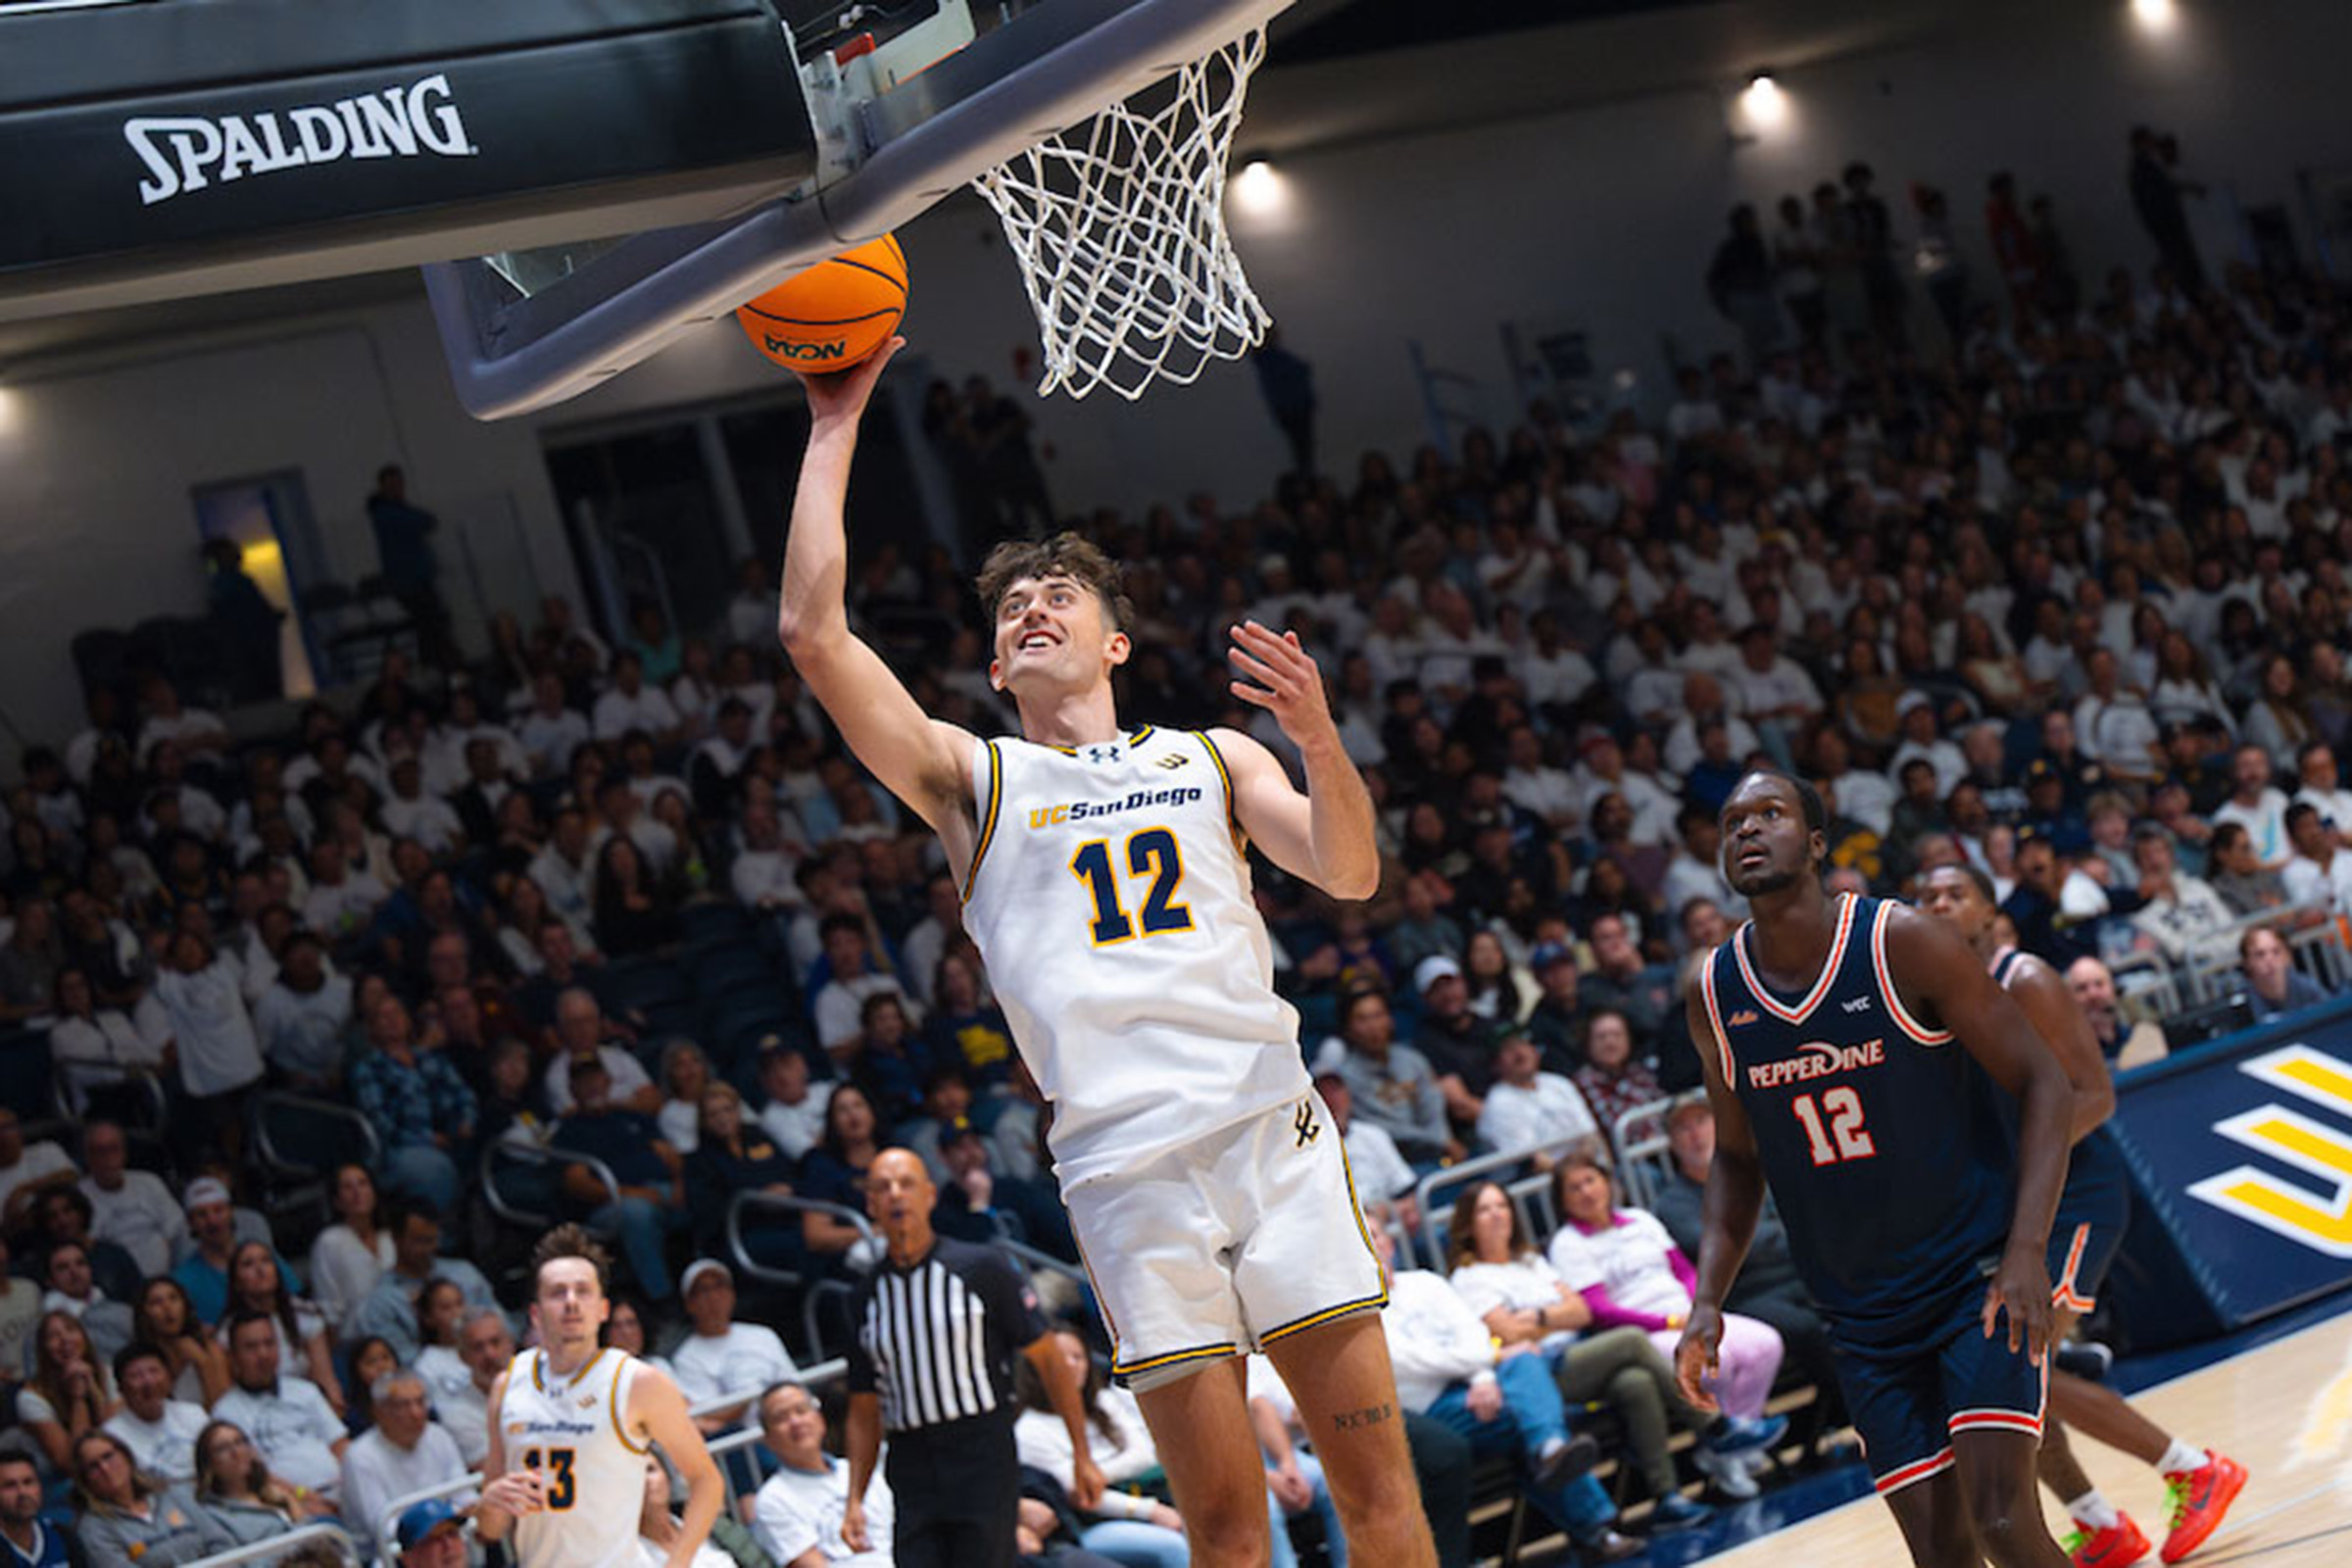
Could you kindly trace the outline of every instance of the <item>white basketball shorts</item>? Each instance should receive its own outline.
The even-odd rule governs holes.
[[[1130,1388],[1147,1389],[1335,1319],[1384,1306],[1386,1290],[1336,1128],[1321,1099],[1310,1090],[1301,1098],[1156,1156],[1138,1167],[1091,1179],[1064,1192],[1066,1207],[1112,1342],[1114,1377]]]

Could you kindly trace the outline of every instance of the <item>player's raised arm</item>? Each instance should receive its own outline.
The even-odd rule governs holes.
[[[657,1443],[687,1484],[689,1494],[679,1533],[672,1543],[665,1568],[691,1568],[724,1504],[725,1485],[716,1462],[711,1457],[678,1386],[657,1367],[640,1365],[629,1393],[629,1418]]]
[[[2045,961],[2026,956],[2007,989],[2056,1055],[2072,1087],[2071,1139],[2078,1143],[2112,1116],[2116,1103],[2113,1080],[2088,1019],[2062,979]]]
[[[1722,1072],[1721,1038],[1703,990],[1703,975],[1695,969],[1685,991],[1689,1036],[1700,1059],[1706,1092],[1715,1120],[1716,1148],[1703,1195],[1702,1231],[1692,1310],[1676,1352],[1678,1381],[1687,1399],[1704,1409],[1714,1409],[1717,1401],[1702,1386],[1702,1379],[1716,1370],[1723,1305],[1752,1241],[1762,1208],[1766,1182],[1752,1128],[1741,1102]]]
[[[2046,1352],[2052,1313],[2045,1249],[2068,1165],[2075,1094],[2065,1072],[2025,1012],[1993,979],[1974,951],[1944,922],[1897,906],[1885,927],[1891,975],[1906,1004],[1924,1001],[1926,1009],[2019,1104],[2019,1161],[2016,1199],[2005,1250],[1988,1289],[1984,1308],[1984,1330],[1989,1336],[2005,1306],[2012,1349],[2024,1340],[2037,1359]]]
[[[840,730],[858,760],[898,798],[947,839],[952,855],[968,854],[972,822],[969,764],[975,738],[958,727],[930,719],[880,657],[850,630],[846,610],[847,555],[843,506],[860,420],[881,370],[904,340],[895,338],[862,364],[836,374],[803,376],[812,422],[789,524],[779,607],[778,635],[797,671]]]
[[[1371,799],[1330,714],[1321,672],[1294,633],[1277,634],[1251,620],[1232,628],[1233,694],[1273,712],[1285,735],[1300,749],[1308,781],[1305,795],[1294,788],[1278,760],[1259,743],[1235,731],[1220,728],[1212,737],[1232,773],[1235,810],[1243,829],[1276,864],[1341,899],[1369,899],[1378,889],[1380,867]]]

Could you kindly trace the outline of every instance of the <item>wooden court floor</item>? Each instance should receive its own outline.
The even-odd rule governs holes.
[[[2346,1314],[2141,1393],[2133,1402],[2155,1422],[2184,1441],[2228,1451],[2250,1469],[2250,1479],[2223,1529],[2186,1562],[2196,1565],[2243,1564],[2251,1568],[2352,1568],[2352,1314]],[[1892,1517],[1873,1495],[1707,1560],[1724,1568],[1899,1568],[1909,1562]],[[2126,1457],[2078,1438],[2075,1449],[2095,1484],[2159,1543],[2162,1487],[2154,1473]],[[2052,1503],[2047,1509],[2054,1532],[2064,1529],[2064,1513]]]

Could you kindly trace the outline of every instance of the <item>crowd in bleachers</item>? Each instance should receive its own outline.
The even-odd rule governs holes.
[[[2215,286],[2164,265],[2076,287],[2052,232],[1991,297],[1911,284],[1839,251],[1827,304],[1807,290],[1829,252],[1758,240],[1709,276],[1755,354],[1685,367],[1658,420],[1533,406],[1513,428],[1339,473],[1295,473],[1253,508],[1185,503],[1076,521],[1126,564],[1134,645],[1119,696],[1131,722],[1244,728],[1289,758],[1278,727],[1228,694],[1222,651],[1238,617],[1295,630],[1326,667],[1345,739],[1373,788],[1387,871],[1375,900],[1341,907],[1260,861],[1257,886],[1284,990],[1372,1214],[1408,1239],[1390,1327],[1409,1402],[1522,1459],[1531,1500],[1597,1557],[1620,1550],[1619,1505],[1644,1495],[1651,1528],[1696,1519],[1667,1441],[1678,1424],[1718,1495],[1752,1495],[1758,1454],[1825,1453],[1838,1426],[1818,1324],[1769,1232],[1736,1297],[1721,1424],[1681,1404],[1660,1354],[1689,1304],[1704,1118],[1677,1108],[1654,1217],[1626,1209],[1607,1157],[1626,1122],[1694,1085],[1679,973],[1743,913],[1719,870],[1715,808],[1758,757],[1818,783],[1838,886],[1900,896],[1933,867],[1966,861],[1991,877],[2016,941],[2066,970],[2115,1053],[2120,989],[2233,967],[2258,1013],[2320,1002],[2332,972],[2298,954],[2352,911],[2352,800],[2338,765],[2352,727],[2352,337],[2334,285],[2234,268]],[[614,1239],[626,1270],[614,1340],[667,1355],[713,1434],[753,1420],[799,1454],[809,1436],[795,1400],[745,1402],[833,1344],[736,1319],[736,1268],[812,1286],[862,1266],[861,1176],[881,1148],[908,1145],[934,1169],[946,1234],[1021,1242],[1044,1277],[1074,1258],[1040,1114],[932,835],[858,769],[775,648],[772,564],[753,562],[715,625],[678,630],[644,612],[607,639],[551,597],[532,621],[502,614],[480,661],[426,668],[396,651],[373,680],[269,735],[197,705],[159,669],[135,691],[93,688],[82,732],[24,752],[0,810],[0,1380],[7,1384],[0,1529],[12,1541],[70,1486],[89,1561],[155,1568],[324,1516],[368,1545],[391,1497],[464,1473],[482,1451],[482,1395],[516,1344],[514,1226],[576,1216]],[[881,548],[852,573],[852,612],[931,712],[988,735],[1009,729],[963,561]],[[1532,1234],[1505,1187],[1470,1186],[1447,1216],[1417,1211],[1422,1176],[1496,1149],[1550,1173],[1554,1234]],[[1614,1412],[1615,1496],[1566,1457],[1587,1408]],[[1792,1440],[1763,1407],[1785,1362],[1823,1392]],[[1169,1509],[1125,1502],[1133,1561],[1166,1561]],[[1277,1514],[1318,1510],[1298,1456],[1267,1455]],[[1850,181],[1815,212],[1850,244],[1873,197]],[[727,1549],[754,1564],[771,1529],[750,1504]],[[1025,515],[975,468],[963,504]],[[729,1208],[747,1191],[824,1206]],[[790,1291],[756,1314],[798,1322]]]

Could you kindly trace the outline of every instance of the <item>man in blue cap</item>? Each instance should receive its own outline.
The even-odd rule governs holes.
[[[447,1499],[429,1498],[411,1505],[401,1513],[396,1531],[400,1568],[462,1568],[468,1558],[463,1521]]]

